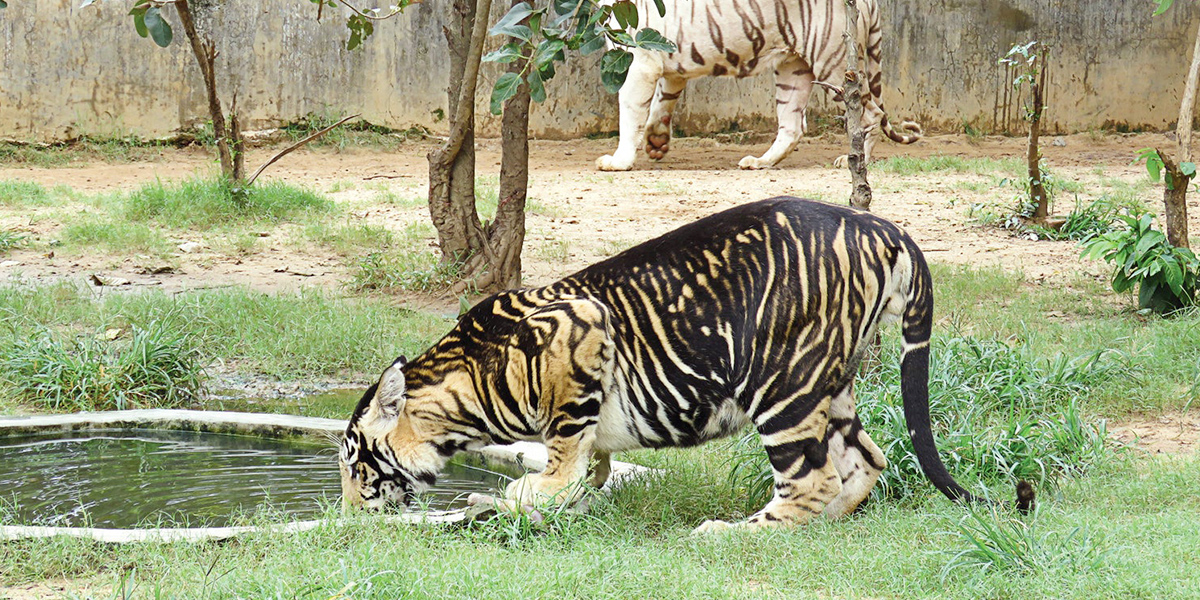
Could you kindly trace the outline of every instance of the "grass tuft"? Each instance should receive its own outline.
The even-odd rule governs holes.
[[[43,205],[51,204],[53,199],[49,191],[39,183],[14,180],[0,180],[0,205],[13,207],[20,206]]]
[[[1021,172],[1022,162],[1016,158],[998,159],[984,157],[972,158],[944,155],[936,155],[925,157],[899,156],[886,158],[873,163],[871,168],[879,172],[907,176],[919,174],[948,171],[986,175],[987,174],[1004,173],[1015,174]]]
[[[1053,531],[1042,532],[1038,526],[1039,519],[1037,513],[1026,520],[999,514],[996,510],[988,511],[968,506],[968,513],[956,525],[956,535],[965,548],[945,551],[950,557],[942,573],[943,581],[954,572],[962,571],[976,577],[993,572],[1011,572],[1025,575],[1044,572],[1093,572],[1103,568],[1110,553],[1096,537],[1083,527],[1075,527],[1064,533]]]
[[[313,192],[299,189],[281,182],[263,182],[245,189],[235,189],[231,183],[220,179],[202,179],[196,178],[173,184],[152,183],[119,199],[122,217],[137,222],[151,221],[172,227],[206,229],[236,221],[257,220],[284,221],[309,213],[320,213],[332,210],[334,205],[331,201]]]
[[[190,336],[183,334],[161,322],[154,322],[147,328],[132,326],[128,339],[109,341],[103,333],[100,338],[82,337],[64,340],[48,331],[34,337],[17,340],[4,357],[3,366],[8,384],[20,400],[55,410],[117,410],[139,407],[176,407],[194,401],[201,391],[202,381],[199,353]]]
[[[4,230],[0,230],[0,255],[3,255],[14,249],[21,247],[26,243],[26,236],[12,231]]]

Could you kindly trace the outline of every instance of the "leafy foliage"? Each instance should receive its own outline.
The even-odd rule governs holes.
[[[1135,162],[1140,162],[1145,161],[1149,177],[1153,182],[1157,183],[1165,179],[1165,183],[1168,189],[1174,189],[1174,183],[1169,174],[1164,179],[1165,164],[1162,157],[1157,149],[1153,148],[1145,148],[1140,150]],[[1180,162],[1179,169],[1182,174],[1189,179],[1193,177],[1196,173],[1197,168],[1195,162]]]
[[[1128,291],[1135,285],[1139,285],[1139,306],[1161,313],[1168,313],[1196,303],[1197,289],[1200,284],[1200,261],[1190,249],[1172,246],[1162,232],[1153,228],[1154,215],[1147,213],[1139,217],[1119,215],[1126,228],[1095,237],[1085,243],[1084,257],[1102,259],[1114,265],[1112,288],[1119,293]]]
[[[489,31],[492,36],[509,36],[513,40],[483,57],[484,61],[502,63],[524,61],[520,73],[504,73],[493,88],[490,105],[493,114],[499,114],[504,102],[516,95],[522,81],[529,86],[531,99],[537,102],[545,101],[545,82],[555,76],[555,63],[566,61],[566,50],[576,50],[585,55],[610,45],[601,60],[601,80],[607,90],[615,94],[624,82],[634,56],[625,47],[656,51],[672,52],[676,47],[658,31],[648,28],[638,29],[640,21],[636,6],[631,0],[623,0],[603,5],[595,0],[555,0],[548,6],[535,8],[530,2],[523,2],[511,8]],[[665,7],[661,0],[655,0],[660,15],[665,14]]]
[[[981,575],[991,571],[1003,571],[1019,573],[1033,573],[1049,571],[1087,572],[1102,569],[1112,552],[1085,528],[1078,525],[1066,533],[1040,530],[1038,514],[1027,520],[1018,519],[968,506],[968,513],[956,525],[956,533],[966,548],[945,552],[951,556],[943,571],[943,578],[960,569],[971,575]]]

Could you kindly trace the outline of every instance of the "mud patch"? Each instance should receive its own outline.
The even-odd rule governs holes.
[[[1110,435],[1114,440],[1154,455],[1165,454],[1195,454],[1200,447],[1200,415],[1186,414],[1167,414],[1155,417],[1137,417],[1115,424],[1109,428]]]

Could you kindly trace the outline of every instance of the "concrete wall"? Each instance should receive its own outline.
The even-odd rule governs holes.
[[[961,132],[965,122],[983,131],[1019,129],[1019,99],[1011,98],[1011,75],[995,61],[1014,44],[1035,38],[1052,42],[1047,121],[1053,131],[1077,131],[1103,127],[1165,129],[1175,120],[1197,14],[1191,2],[1181,2],[1165,15],[1151,18],[1152,3],[1134,0],[882,0],[884,16],[884,99],[893,116],[919,119],[928,127]],[[445,0],[428,0],[378,28],[363,50],[345,52],[344,14],[328,7],[322,22],[315,21],[315,5],[303,0],[201,0],[210,5],[218,45],[223,99],[228,103],[235,89],[248,129],[278,125],[312,112],[336,115],[360,112],[371,122],[398,128],[421,125],[441,130],[434,112],[445,107],[446,62],[441,27]],[[202,81],[172,9],[164,9],[175,28],[176,41],[166,50],[135,34],[124,0],[104,0],[80,10],[78,0],[12,0],[0,14],[0,138],[50,141],[82,134],[164,136],[207,119]],[[573,57],[548,88],[550,99],[534,111],[531,124],[539,137],[567,137],[616,129],[616,101],[599,86],[595,56]],[[720,79],[693,82],[680,105],[677,123],[690,133],[732,128],[773,130],[773,85],[768,75],[748,80]],[[498,73],[494,66],[485,71],[486,91]],[[495,131],[496,122],[484,122],[485,133]],[[486,92],[480,98],[481,112],[486,112]],[[816,108],[827,106],[818,92]]]

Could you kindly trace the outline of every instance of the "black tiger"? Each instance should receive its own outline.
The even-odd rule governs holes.
[[[390,500],[408,501],[432,481],[455,452],[520,440],[544,441],[549,459],[545,470],[510,483],[505,496],[517,505],[574,501],[585,479],[598,486],[607,479],[610,453],[631,449],[694,445],[737,432],[751,423],[760,434],[775,475],[774,499],[738,526],[797,525],[820,513],[835,518],[849,513],[867,496],[885,465],[884,455],[863,429],[855,410],[853,383],[859,361],[881,322],[901,321],[903,337],[901,372],[905,415],[920,464],[931,482],[953,501],[974,499],[947,472],[937,453],[930,427],[927,386],[933,305],[930,274],[919,248],[901,228],[868,212],[782,196],[745,205],[701,219],[543,287],[506,291],[486,298],[470,309],[447,335],[411,362],[397,359],[362,397],[347,426],[340,456],[343,495],[347,505],[379,506]],[[730,525],[710,520],[698,528],[704,532]]]

